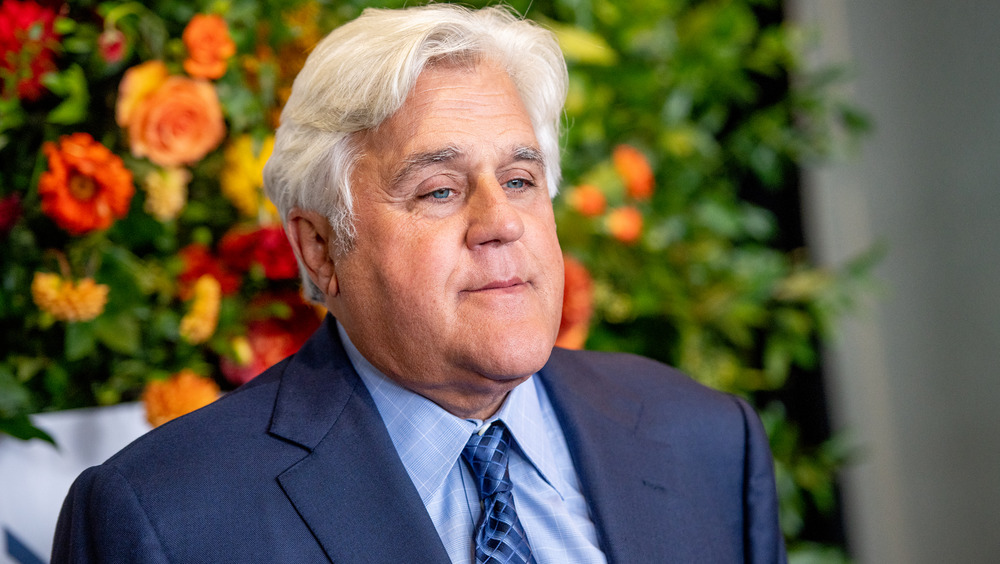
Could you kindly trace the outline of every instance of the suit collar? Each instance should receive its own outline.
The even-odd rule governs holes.
[[[659,526],[667,527],[661,507],[667,505],[665,494],[680,484],[669,485],[672,476],[662,474],[663,464],[652,464],[649,457],[654,453],[662,454],[669,445],[649,440],[641,428],[644,407],[642,398],[612,380],[622,377],[620,365],[603,370],[595,369],[596,356],[556,349],[539,375],[548,392],[564,433],[599,535],[602,549],[610,562],[638,562],[653,554],[663,555],[662,538],[635,535],[642,519],[656,519]],[[654,475],[653,468],[661,470]]]
[[[283,372],[269,431],[272,435],[299,445],[310,452],[278,476],[278,482],[331,560],[367,562],[382,561],[447,562],[447,554],[415,488],[406,473],[368,391],[349,362],[336,332],[334,320],[329,315],[320,328],[288,363]],[[398,514],[400,519],[386,518]]]

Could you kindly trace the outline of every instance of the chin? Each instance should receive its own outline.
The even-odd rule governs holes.
[[[475,371],[493,380],[510,380],[529,376],[542,368],[548,360],[554,345],[554,339],[548,335],[542,336],[535,334],[529,337],[519,338],[508,334],[500,339],[490,340],[484,350],[478,351],[473,361],[476,366]]]

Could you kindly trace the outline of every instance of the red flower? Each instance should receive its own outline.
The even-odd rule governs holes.
[[[56,70],[55,60],[55,52],[59,45],[59,37],[54,31],[54,24],[57,14],[53,9],[41,6],[34,1],[3,0],[0,4],[0,89],[0,97],[9,98],[15,96],[22,99],[37,100],[45,90],[40,81],[42,75]]]
[[[562,316],[557,339],[555,344],[560,347],[576,349],[582,348],[586,340],[593,311],[593,282],[585,266],[577,260],[564,255],[565,285],[564,290]]]
[[[298,265],[294,254],[283,228],[279,225],[272,225],[260,229],[257,233],[257,243],[254,249],[253,256],[255,261],[263,266],[265,274],[270,280],[294,279],[299,274]]]
[[[124,217],[128,212],[134,189],[131,173],[120,158],[86,133],[80,132],[61,137],[58,144],[47,142],[41,147],[48,160],[48,170],[39,177],[39,191],[42,211],[62,228],[75,235],[108,228],[116,218]]]
[[[281,302],[288,306],[290,311],[287,317],[271,316],[251,321],[247,327],[247,337],[236,348],[246,349],[239,352],[241,358],[237,360],[222,358],[221,369],[225,377],[235,385],[241,385],[252,379],[263,371],[299,349],[320,324],[321,318],[314,307],[304,302],[298,293],[289,291],[281,294],[262,296],[250,307],[263,308]]]
[[[180,295],[182,299],[188,299],[191,295],[194,285],[201,276],[207,274],[212,276],[219,282],[222,295],[232,295],[239,289],[241,280],[240,275],[229,268],[217,257],[212,254],[208,248],[203,245],[194,243],[182,248],[178,253],[184,263],[184,269],[178,279],[180,283]]]
[[[298,274],[298,266],[293,252],[284,231],[280,225],[270,225],[249,232],[246,228],[236,228],[227,233],[220,242],[219,251],[225,262],[233,269],[245,272],[255,263],[261,266],[266,277],[273,280],[294,279]]]
[[[22,213],[22,209],[20,196],[15,193],[0,199],[0,235],[7,235],[20,218]]]
[[[256,244],[257,236],[257,231],[243,227],[234,227],[227,232],[220,241],[218,247],[219,255],[226,265],[233,270],[243,273],[249,270],[253,262],[253,250]]]

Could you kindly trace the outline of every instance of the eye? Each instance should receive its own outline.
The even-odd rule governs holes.
[[[451,188],[441,188],[430,192],[425,196],[435,199],[442,200],[447,198],[452,195],[453,191]]]
[[[529,186],[530,184],[527,180],[520,178],[515,178],[509,180],[504,183],[504,187],[517,190],[523,189]]]

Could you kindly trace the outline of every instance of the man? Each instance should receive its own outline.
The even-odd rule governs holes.
[[[563,266],[550,202],[559,180],[558,124],[567,82],[564,61],[551,34],[498,8],[475,12],[446,5],[399,11],[371,11],[335,31],[316,47],[294,85],[265,175],[268,192],[281,212],[309,294],[333,314],[298,353],[207,408],[156,429],[99,467],[86,470],[67,497],[56,535],[53,561],[222,562],[781,562],[784,558],[769,451],[760,423],[746,403],[700,386],[666,366],[634,356],[554,350],[562,300]]]

